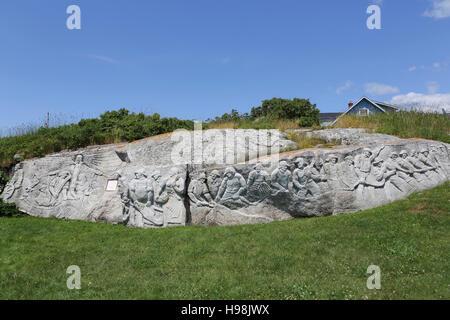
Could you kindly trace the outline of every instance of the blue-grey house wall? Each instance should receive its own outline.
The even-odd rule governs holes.
[[[369,114],[383,113],[382,112],[378,107],[377,107],[367,100],[365,99],[363,99],[358,103],[350,110],[349,110],[347,114],[350,114],[359,115],[359,111],[363,108],[365,108],[369,110]]]

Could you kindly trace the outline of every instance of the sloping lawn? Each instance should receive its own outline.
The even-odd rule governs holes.
[[[30,217],[16,218],[0,218],[0,299],[407,299],[450,299],[450,268],[449,264],[450,242],[450,182],[432,190],[415,194],[407,199],[379,208],[346,215],[233,227],[188,227],[154,230],[142,230],[104,224]],[[78,265],[81,269],[82,290],[68,290],[66,268],[71,265]],[[369,290],[366,286],[368,265],[378,265],[381,269],[381,290]]]

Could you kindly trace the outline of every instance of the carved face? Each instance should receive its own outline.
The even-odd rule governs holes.
[[[408,154],[406,153],[402,153],[401,156],[404,160],[405,159],[408,157]]]
[[[301,169],[304,167],[304,160],[300,158],[300,159],[297,160],[297,167]]]
[[[255,170],[260,171],[264,168],[263,167],[261,163],[258,163],[257,165],[256,163]]]
[[[281,162],[280,163],[280,171],[283,173],[287,171],[288,167],[288,166],[287,162],[283,161]]]
[[[201,173],[198,178],[198,182],[199,181],[203,183],[207,182],[206,181],[206,175],[203,173]]]
[[[392,154],[391,155],[391,159],[396,160],[398,158],[398,154],[394,153]]]
[[[235,172],[233,171],[227,171],[229,172],[225,172],[227,173],[225,174],[227,178],[231,179],[235,176]]]
[[[211,172],[210,175],[210,176],[213,181],[218,179],[219,177],[220,179],[220,175],[218,171],[216,170],[215,170]]]
[[[315,161],[315,167],[318,169],[322,167],[323,165],[323,160],[319,159]]]
[[[338,160],[338,159],[334,157],[331,158],[331,163],[334,164],[336,164]]]
[[[382,165],[383,161],[379,161],[373,164],[375,167],[380,168]]]
[[[75,159],[75,163],[78,164],[82,163],[83,161],[83,156],[81,155],[77,155]]]
[[[426,157],[429,155],[429,151],[423,151],[422,154]]]
[[[365,152],[364,150],[364,155],[367,159],[368,158],[371,156],[371,152],[367,150]]]
[[[352,166],[353,164],[353,159],[351,157],[347,157],[346,156],[345,161],[348,166]]]

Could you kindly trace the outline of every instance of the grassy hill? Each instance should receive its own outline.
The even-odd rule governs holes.
[[[346,215],[294,220],[267,224],[226,227],[187,227],[144,230],[104,224],[30,217],[0,218],[0,299],[245,299],[450,299],[450,233],[450,182],[431,190],[415,194],[404,200],[374,209]],[[71,290],[66,289],[67,269],[71,264],[81,267],[82,290]],[[381,290],[369,290],[366,286],[368,266],[373,264],[381,268]]]
[[[433,113],[416,112],[412,111],[411,112],[401,111],[401,112],[378,114],[364,117],[351,115],[342,116],[333,127],[338,128],[366,128],[371,129],[375,132],[397,136],[401,138],[421,138],[450,143],[450,119],[448,115]]]

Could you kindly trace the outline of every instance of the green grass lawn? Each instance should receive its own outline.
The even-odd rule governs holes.
[[[307,219],[302,219],[266,224],[229,227],[187,227],[152,230],[133,229],[105,224],[30,217],[16,218],[0,218],[0,299],[407,299],[450,299],[450,273],[449,264],[450,242],[450,182],[432,190],[415,194],[407,199],[379,208],[346,215]],[[66,285],[68,265],[78,265],[82,269],[82,290],[68,290]],[[381,268],[381,290],[369,290],[366,286],[368,266],[373,264]]]

